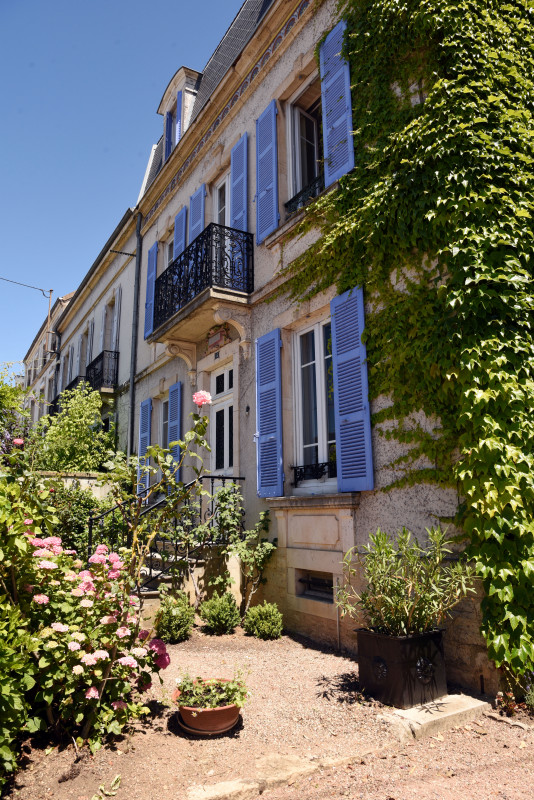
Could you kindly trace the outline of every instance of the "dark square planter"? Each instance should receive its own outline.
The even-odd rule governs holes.
[[[382,703],[404,709],[425,703],[447,694],[446,677],[441,630],[407,636],[392,636],[361,628],[357,631],[358,649],[359,679],[360,688]]]

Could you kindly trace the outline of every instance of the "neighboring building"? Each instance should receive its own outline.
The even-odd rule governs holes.
[[[59,341],[55,332],[57,321],[63,311],[68,305],[74,293],[72,292],[57,299],[50,310],[50,317],[46,317],[23,359],[24,367],[23,385],[28,391],[25,402],[26,407],[30,409],[30,421],[34,425],[43,414],[49,413],[58,393],[56,368],[59,349]]]
[[[279,602],[288,628],[321,640],[355,647],[352,625],[340,620],[333,593],[342,575],[342,554],[378,528],[394,531],[403,524],[419,535],[438,519],[455,515],[456,492],[426,485],[379,493],[391,478],[390,461],[399,454],[395,444],[371,431],[369,401],[364,347],[361,342],[365,305],[361,288],[337,298],[335,288],[299,306],[276,294],[283,280],[279,271],[307,248],[317,234],[287,240],[311,198],[331,189],[353,165],[350,70],[340,55],[344,25],[336,20],[336,0],[315,4],[306,0],[246,0],[202,73],[181,66],[168,85],[157,108],[163,119],[163,136],[152,150],[136,208],[128,210],[56,324],[62,347],[58,364],[58,392],[83,376],[106,396],[105,417],[115,414],[120,447],[143,455],[149,443],[169,444],[186,432],[195,389],[211,391],[208,469],[217,476],[243,477],[247,523],[253,524],[261,510],[269,509],[278,548],[264,595]],[[481,675],[489,688],[493,677],[478,630],[479,608],[467,602],[464,620],[458,616],[449,645],[452,678],[479,688]],[[320,41],[320,69],[314,55]]]

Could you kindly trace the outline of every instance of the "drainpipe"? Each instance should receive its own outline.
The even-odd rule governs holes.
[[[136,255],[134,289],[132,331],[130,369],[129,397],[128,420],[128,431],[127,454],[129,458],[134,449],[135,437],[134,425],[135,413],[135,381],[137,357],[138,330],[139,324],[139,304],[142,243],[141,227],[142,223],[142,214],[138,212],[136,228]]]

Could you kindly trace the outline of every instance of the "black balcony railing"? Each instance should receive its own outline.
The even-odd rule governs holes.
[[[77,377],[70,381],[70,382],[65,388],[65,390],[71,390],[75,388],[78,384],[84,380],[85,379],[81,376],[77,376]]]
[[[285,204],[287,218],[294,213],[305,206],[310,200],[318,196],[324,188],[324,174],[320,173],[312,182],[305,187],[286,203]]]
[[[336,461],[329,461],[327,462],[323,462],[305,465],[293,466],[294,480],[292,485],[297,486],[303,481],[308,480],[320,480],[324,478],[337,478],[337,465]]]
[[[116,387],[118,378],[118,361],[119,353],[115,351],[104,350],[87,366],[85,380],[93,389],[99,391],[104,388],[113,389]]]
[[[253,234],[216,224],[211,222],[204,230],[170,265],[156,280],[154,306],[154,331],[208,287],[218,288],[234,292],[251,293],[253,289]]]

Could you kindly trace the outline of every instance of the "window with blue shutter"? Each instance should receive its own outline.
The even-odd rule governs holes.
[[[174,236],[173,259],[175,259],[185,250],[186,244],[187,208],[185,207],[175,216]]]
[[[281,377],[281,357],[280,353],[281,343],[280,329],[276,329],[256,340],[256,393],[257,427],[256,439],[257,449],[257,490],[260,497],[283,496],[282,404]]]
[[[149,463],[148,459],[144,459],[151,440],[151,425],[152,401],[150,398],[140,403],[139,430],[138,453],[140,466],[138,468],[137,483],[138,481],[137,493],[142,494],[149,486],[149,473],[141,473],[141,466]]]
[[[191,197],[190,202],[189,227],[189,242],[191,243],[202,231],[204,227],[205,197],[206,193],[204,183]]]
[[[164,133],[164,160],[166,161],[169,157],[172,151],[173,147],[173,118],[171,112],[166,112],[165,116]]]
[[[157,264],[158,242],[156,242],[150,249],[148,253],[147,276],[146,292],[145,313],[144,336],[145,340],[153,331],[154,309],[154,298]]]
[[[182,92],[181,90],[177,92],[177,103],[176,107],[175,128],[175,144],[178,144],[181,138],[182,132]]]
[[[180,381],[171,386],[169,390],[168,413],[168,441],[164,446],[169,446],[171,442],[175,442],[181,439],[181,423],[182,385]],[[180,462],[181,456],[181,451],[178,445],[176,445],[170,449],[171,454],[176,465]],[[180,479],[179,473],[176,473],[176,480]]]
[[[366,349],[361,339],[364,328],[364,310],[363,289],[356,288],[331,300],[332,351],[335,415],[336,449],[338,492],[369,490],[374,486],[366,355]]]
[[[352,132],[352,111],[350,87],[350,74],[348,62],[341,56],[344,33],[347,24],[342,20],[327,36],[320,49],[320,64],[325,172],[325,187],[329,186],[354,167],[354,150]]]
[[[256,122],[256,218],[256,237],[258,245],[277,228],[279,223],[278,200],[277,132],[276,125],[277,107],[274,99]]]
[[[244,231],[248,231],[247,199],[247,177],[248,175],[247,162],[248,137],[246,131],[236,144],[232,149],[231,154],[230,191],[230,227]]]

